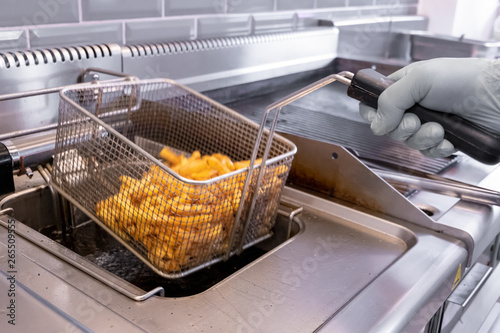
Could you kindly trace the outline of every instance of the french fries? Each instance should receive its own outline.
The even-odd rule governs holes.
[[[185,183],[153,164],[148,172],[138,179],[122,175],[120,179],[121,184],[119,193],[98,203],[96,209],[97,216],[116,233],[123,238],[137,242],[147,250],[147,257],[155,266],[166,273],[175,272],[202,263],[216,255],[223,253],[227,248],[233,222],[241,200],[246,174],[242,173],[213,183],[196,185]],[[203,181],[250,166],[250,160],[234,162],[227,156],[219,154],[201,156],[200,151],[194,151],[189,158],[164,146],[159,155],[163,162],[172,170],[185,178]],[[278,196],[284,177],[280,176],[287,170],[286,166],[279,166],[271,177],[276,177],[269,186],[259,190],[259,195],[266,191],[269,196]],[[263,163],[260,158],[255,165]]]

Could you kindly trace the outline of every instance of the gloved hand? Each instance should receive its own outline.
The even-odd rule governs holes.
[[[455,148],[449,141],[444,139],[444,131],[440,124],[431,122],[421,125],[418,117],[410,113],[403,113],[415,103],[432,110],[456,114],[494,133],[500,134],[500,60],[495,60],[472,58],[439,58],[413,63],[403,68],[389,76],[395,83],[386,89],[379,97],[377,110],[360,103],[360,113],[363,118],[371,123],[371,129],[375,135],[381,135],[388,134],[392,139],[405,142],[409,147],[421,151],[424,155],[434,157],[446,157],[454,152]]]

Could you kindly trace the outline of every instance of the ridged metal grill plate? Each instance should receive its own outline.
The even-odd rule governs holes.
[[[395,170],[402,170],[409,171],[413,170],[435,174],[439,174],[458,160],[457,156],[436,159],[423,156],[420,152],[409,148],[404,143],[394,141],[386,136],[374,136],[368,124],[362,122],[358,114],[357,107],[358,102],[346,96],[346,87],[338,83],[334,83],[294,103],[283,108],[278,120],[277,131],[340,145],[349,149],[362,160]],[[283,91],[231,103],[227,104],[233,109],[252,120],[256,121],[260,119],[266,105],[287,93]]]

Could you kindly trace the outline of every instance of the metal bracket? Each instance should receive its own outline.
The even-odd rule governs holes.
[[[0,216],[5,215],[13,216],[11,215],[14,213],[14,209],[12,208],[7,208],[0,210]]]
[[[280,214],[288,217],[287,235],[286,238],[287,240],[290,239],[292,222],[293,222],[293,219],[303,211],[303,207],[302,206],[298,206],[288,202],[286,202],[282,200],[281,202],[280,200],[280,206],[278,209],[278,214]],[[285,207],[290,208],[290,212],[289,210],[284,210],[283,208]]]
[[[459,305],[463,308],[465,308],[490,275],[493,271],[493,267],[486,266],[480,263],[476,263],[469,271],[462,281],[455,289],[446,302],[454,303]]]

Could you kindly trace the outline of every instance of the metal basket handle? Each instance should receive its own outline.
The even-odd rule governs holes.
[[[249,185],[255,168],[255,163],[261,143],[267,120],[271,111],[275,110],[274,117],[270,127],[265,149],[262,158],[261,167],[257,178],[256,189],[260,187],[272,141],[274,135],[278,117],[282,108],[291,103],[335,81],[338,81],[349,84],[353,74],[347,71],[344,71],[337,74],[333,74],[319,80],[303,88],[288,95],[267,107],[263,116],[251,158],[248,173],[246,178],[235,221],[235,225],[232,230],[231,237],[232,241],[228,249],[227,256],[228,258],[234,245],[235,234],[239,226],[242,212]],[[236,253],[240,254],[243,250],[245,235],[248,229],[255,205],[257,196],[254,194],[245,224],[240,242]]]

